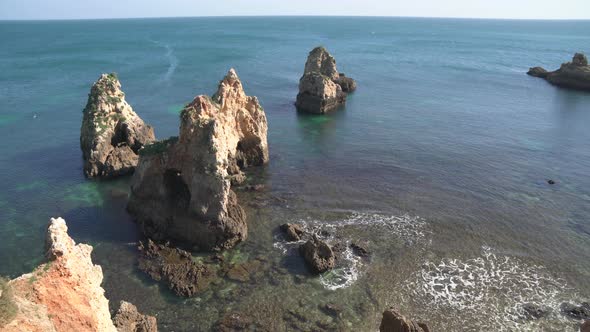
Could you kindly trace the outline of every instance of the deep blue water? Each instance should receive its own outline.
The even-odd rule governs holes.
[[[341,330],[376,330],[380,311],[388,305],[396,305],[406,313],[429,322],[437,330],[531,330],[562,331],[577,324],[558,315],[560,301],[589,299],[590,261],[590,93],[562,90],[525,74],[531,65],[554,69],[578,52],[590,53],[590,21],[537,21],[376,18],[277,17],[273,18],[205,18],[0,22],[0,275],[17,276],[34,268],[42,260],[44,229],[50,216],[64,216],[75,239],[95,245],[95,261],[103,266],[107,297],[135,301],[143,311],[158,315],[161,330],[205,330],[226,311],[271,310],[260,318],[286,322],[285,312],[299,306],[312,322],[327,320],[316,307],[329,300],[342,303],[347,309],[336,323]],[[179,109],[198,94],[213,94],[218,82],[231,66],[237,70],[248,94],[258,96],[268,116],[271,163],[251,177],[270,188],[262,197],[241,193],[243,202],[260,199],[272,202],[249,210],[250,240],[229,254],[244,260],[259,254],[269,258],[269,278],[241,286],[227,280],[197,300],[181,301],[143,277],[135,268],[134,244],[140,237],[124,208],[129,178],[115,181],[88,181],[83,176],[78,134],[89,88],[102,72],[117,72],[129,103],[145,121],[155,126],[158,139],[177,134]],[[302,271],[301,261],[278,250],[273,231],[281,222],[311,220],[321,225],[335,222],[344,236],[369,240],[375,252],[373,261],[357,269],[358,277],[348,286],[331,291],[326,283],[303,273],[303,281],[283,271]],[[324,116],[298,115],[293,105],[307,53],[318,44],[327,47],[337,60],[339,70],[356,79],[359,87],[343,110]],[[436,297],[437,288],[427,288],[433,282],[422,274],[440,275],[443,285],[453,279],[439,267],[453,261],[463,267],[456,273],[474,272],[490,277],[475,288],[495,290],[478,301],[478,291]],[[555,309],[550,317],[534,323],[518,318],[520,303],[538,301]],[[499,279],[496,269],[508,258],[513,273]],[[399,216],[424,223],[415,227],[390,221]],[[528,280],[537,286],[521,292],[518,280]],[[501,297],[505,292],[519,293],[508,298]],[[547,178],[558,182],[548,186]]]

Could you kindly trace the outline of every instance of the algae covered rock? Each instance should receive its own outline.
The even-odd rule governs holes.
[[[267,121],[265,113],[256,97],[247,96],[235,71],[231,69],[218,86],[218,91],[211,97],[203,95],[197,97],[181,111],[180,137],[146,146],[140,152],[140,160],[131,185],[131,193],[128,209],[147,236],[159,240],[173,240],[203,250],[217,250],[230,248],[247,237],[246,216],[232,188],[232,184],[241,183],[245,178],[242,169],[267,163],[269,159],[267,139]]]
[[[92,86],[84,112],[80,138],[81,148],[83,152],[84,166],[84,172],[87,177],[115,177],[133,172],[138,162],[138,151],[146,144],[155,140],[154,131],[152,127],[144,123],[125,100],[125,95],[121,89],[121,84],[115,74],[103,74]]]
[[[335,109],[339,106],[345,104],[347,93],[356,90],[356,82],[351,78],[346,77],[343,73],[338,72],[335,59],[324,47],[316,47],[310,53],[306,62],[303,76],[301,77],[299,85],[299,93],[297,97],[296,105],[299,110],[310,113],[316,113],[321,114]]]

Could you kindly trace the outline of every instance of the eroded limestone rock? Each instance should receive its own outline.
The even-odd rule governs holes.
[[[342,73],[338,72],[335,60],[324,47],[317,47],[310,52],[305,66],[304,73],[300,80],[299,87],[299,93],[297,97],[296,105],[299,110],[311,113],[325,113],[335,109],[339,106],[345,104],[347,93],[356,90],[356,82],[352,79],[347,77]]]
[[[51,219],[47,232],[46,241],[46,255],[48,262],[40,266],[31,273],[23,275],[9,282],[14,303],[18,306],[17,312],[12,321],[0,328],[1,331],[11,332],[38,331],[78,331],[113,332],[118,331],[111,320],[108,303],[101,285],[103,278],[101,267],[92,263],[91,256],[92,247],[85,244],[76,244],[72,238],[68,236],[66,222],[61,218]]]
[[[549,72],[540,67],[531,68],[527,74],[529,75],[546,79],[551,84],[565,88],[590,91],[590,66],[588,65],[588,61],[585,55],[581,53],[576,53],[571,62],[564,63],[557,71]]]
[[[180,296],[189,297],[199,293],[206,288],[215,276],[215,272],[207,265],[193,261],[191,254],[183,250],[171,247],[167,245],[157,244],[148,239],[146,243],[142,242],[139,247],[139,269],[148,274],[152,279],[166,283],[171,290]]]
[[[379,331],[382,332],[428,332],[430,331],[427,325],[423,323],[418,323],[411,320],[400,314],[392,308],[390,308],[384,311]]]
[[[311,271],[318,274],[325,272],[334,268],[336,261],[336,255],[330,246],[325,242],[319,239],[315,236],[314,236],[300,247],[300,251]]]
[[[246,217],[231,186],[245,179],[242,170],[250,166],[264,165],[269,159],[267,140],[267,118],[256,97],[247,96],[235,71],[231,69],[219,85],[218,90],[213,96],[198,96],[184,108],[181,114],[180,136],[176,138],[146,146],[140,152],[140,161],[132,181],[128,210],[136,219],[146,235],[157,240],[172,240],[196,247],[202,250],[216,250],[230,248],[247,237]]]
[[[103,74],[92,86],[84,112],[80,140],[84,161],[84,172],[87,177],[115,177],[133,172],[138,162],[138,151],[146,144],[155,140],[153,127],[145,124],[125,100],[125,96],[121,89],[121,84],[115,74]]]
[[[128,302],[120,301],[120,306],[113,320],[113,322],[118,332],[157,332],[157,322],[155,317],[146,315],[139,313],[136,306]]]

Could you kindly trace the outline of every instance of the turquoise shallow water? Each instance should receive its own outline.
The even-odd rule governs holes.
[[[503,331],[573,331],[577,322],[563,318],[557,310],[562,301],[589,300],[590,260],[590,130],[590,94],[559,89],[524,74],[530,66],[540,65],[553,70],[579,50],[590,54],[590,21],[533,21],[367,18],[210,18],[32,22],[0,22],[0,238],[0,275],[15,276],[33,269],[42,259],[45,226],[50,216],[64,216],[75,240],[95,245],[94,259],[105,271],[105,288],[112,304],[123,298],[137,304],[145,312],[157,314],[162,331],[205,331],[226,312],[243,312],[280,330],[308,330],[328,324],[338,330],[375,331],[382,309],[393,304],[407,314],[427,321],[438,331],[476,331],[484,329]],[[267,193],[239,193],[249,213],[250,239],[226,255],[237,263],[261,256],[267,261],[260,276],[245,284],[224,280],[196,299],[182,300],[148,280],[135,269],[135,244],[140,237],[124,208],[129,180],[87,181],[82,174],[79,129],[89,87],[102,72],[118,72],[129,103],[164,138],[177,133],[179,108],[198,94],[210,94],[230,67],[236,68],[248,94],[258,96],[268,115],[271,164],[253,171],[250,180],[267,184]],[[334,275],[311,278],[296,254],[276,237],[276,227],[285,221],[304,222],[310,227],[327,229],[346,241],[365,239],[374,253],[371,263],[351,260]],[[325,45],[337,59],[340,71],[357,80],[359,87],[343,110],[326,116],[298,115],[293,105],[307,53],[316,45]],[[531,301],[554,309],[550,317],[533,322],[522,319],[520,305]],[[330,301],[345,307],[340,318],[332,318],[318,308]],[[549,186],[546,179],[556,179],[557,185]]]

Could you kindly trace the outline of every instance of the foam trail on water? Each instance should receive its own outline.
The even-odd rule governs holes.
[[[567,294],[569,290],[564,280],[554,277],[542,266],[529,264],[520,259],[496,254],[490,247],[482,247],[482,256],[464,260],[452,258],[447,258],[437,262],[425,262],[422,268],[404,285],[409,293],[431,312],[443,311],[460,312],[462,317],[478,317],[460,323],[467,330],[520,331],[539,331],[541,324],[563,328],[568,326],[567,319],[559,313],[559,304],[568,299]],[[535,321],[528,318],[524,309],[524,304],[531,304],[550,310],[549,316]]]
[[[174,51],[172,47],[168,44],[164,44],[158,41],[153,40],[149,40],[152,42],[157,45],[166,49],[165,57],[168,59],[169,65],[169,66],[166,73],[164,74],[163,81],[169,81],[174,73],[177,67],[179,62],[177,57],[174,55]]]

